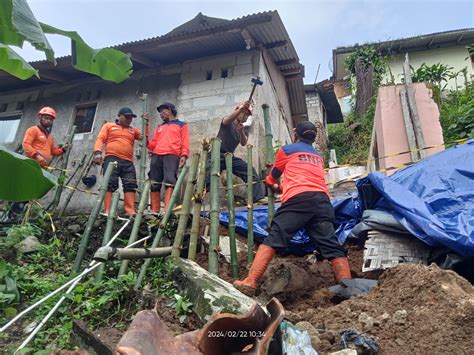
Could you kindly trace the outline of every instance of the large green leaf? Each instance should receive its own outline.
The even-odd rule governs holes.
[[[38,50],[45,52],[46,58],[55,64],[54,52],[44,33],[29,6],[26,0],[0,0],[0,43],[8,45],[12,45],[22,47],[25,40],[27,41]]]
[[[20,56],[12,49],[8,46],[4,45],[0,43],[0,68],[20,79],[25,80],[35,75],[39,78],[38,71],[34,68]]]
[[[99,76],[104,79],[119,83],[129,78],[132,72],[133,65],[128,55],[120,51],[110,48],[94,49],[87,45],[77,32],[73,31],[67,31],[61,30],[46,24],[41,23],[41,27],[45,33],[62,35],[68,37],[72,40],[72,49],[73,67],[78,70]]]
[[[13,152],[0,145],[0,171],[3,171],[0,175],[0,200],[14,201],[18,202],[38,199],[44,196],[52,187],[56,186],[57,177],[47,172],[41,168],[38,162],[34,160]]]

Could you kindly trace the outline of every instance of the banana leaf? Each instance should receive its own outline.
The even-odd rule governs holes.
[[[20,56],[12,49],[8,46],[4,45],[0,43],[0,69],[5,71],[20,79],[25,80],[29,78],[34,75],[39,78],[38,71],[34,68]]]
[[[13,152],[0,145],[0,199],[2,200],[19,202],[24,201],[39,199],[45,195],[50,189],[57,185],[57,177],[49,173],[41,168],[38,162],[34,160]]]

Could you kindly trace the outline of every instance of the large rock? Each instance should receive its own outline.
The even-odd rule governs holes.
[[[23,254],[35,252],[39,250],[41,246],[41,244],[38,239],[34,236],[29,236],[15,246],[20,253],[25,253]]]
[[[240,292],[229,283],[210,273],[194,262],[186,259],[177,258],[173,260],[176,267],[173,274],[173,277],[178,287],[183,293],[187,295],[193,304],[193,310],[201,320],[207,321],[212,314],[223,312],[235,314],[242,314],[247,312],[256,301]]]

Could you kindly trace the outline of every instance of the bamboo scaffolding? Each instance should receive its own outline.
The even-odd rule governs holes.
[[[208,157],[209,144],[206,140],[202,142],[203,146],[201,155],[200,168],[196,188],[196,193],[192,210],[192,215],[193,215],[191,231],[189,248],[188,255],[188,259],[195,260],[196,253],[197,247],[197,243],[200,225],[200,214],[202,206],[205,184],[206,168]]]
[[[79,272],[81,265],[83,259],[87,248],[94,223],[98,216],[106,193],[109,181],[113,171],[117,166],[117,162],[113,162],[108,165],[103,178],[98,196],[94,207],[90,215],[83,234],[81,240],[73,267],[72,272],[75,273]]]
[[[135,242],[139,232],[144,210],[147,207],[149,191],[151,187],[151,181],[149,180],[144,183],[143,192],[140,199],[137,213],[135,216],[134,222],[130,236],[127,245],[128,246]],[[126,274],[128,266],[129,260],[123,260],[120,267],[118,275],[119,276]]]
[[[66,180],[65,185],[69,185],[69,184],[73,179],[77,173],[83,166],[86,161],[87,157],[87,153],[85,153],[82,158],[80,162],[71,175],[70,177],[69,175],[67,182]]]
[[[275,159],[275,155],[273,149],[273,138],[271,125],[269,113],[269,106],[263,103],[262,107],[264,115],[265,137],[265,164],[267,169],[267,173],[269,173]],[[275,213],[275,199],[273,191],[267,186],[268,202],[268,222],[267,227],[270,227],[273,217]]]
[[[247,205],[248,213],[247,220],[248,218],[247,237],[247,263],[249,266],[253,262],[254,252],[253,254],[254,244],[253,221],[253,147],[250,143],[247,147],[247,174],[248,178],[247,185]]]
[[[146,163],[147,145],[146,130],[147,126],[147,122],[144,117],[144,114],[148,112],[148,105],[147,94],[143,93],[140,99],[142,100],[142,109],[143,113],[142,118],[141,132],[143,136],[140,145],[140,162],[138,188],[138,198],[141,202],[141,197],[143,193],[146,176]]]
[[[120,195],[117,191],[113,193],[111,206],[109,214],[107,217],[107,222],[103,237],[102,246],[107,245],[109,241],[112,234],[113,228],[114,223],[118,205],[119,203]],[[95,277],[96,281],[101,281],[105,270],[105,265],[101,265],[97,271]]]
[[[160,240],[164,233],[165,228],[172,212],[173,207],[179,195],[181,186],[182,186],[185,177],[190,167],[186,165],[183,168],[180,173],[175,186],[163,219],[162,219],[155,237],[151,246],[152,249],[157,247]],[[135,285],[135,289],[138,289],[140,287],[149,265],[152,259],[146,259],[142,266]]]
[[[219,243],[219,195],[220,173],[220,151],[221,141],[218,137],[211,140],[211,160],[210,183],[210,237],[209,250],[208,271],[213,274],[218,274]]]
[[[93,258],[95,261],[103,263],[108,261],[121,260],[139,260],[149,258],[164,257],[170,255],[172,251],[172,247],[163,247],[150,249],[140,248],[116,248],[108,246],[103,246],[96,251]]]
[[[235,280],[239,277],[238,268],[237,253],[236,240],[235,227],[236,229],[235,221],[234,200],[234,196],[232,178],[232,163],[233,153],[225,153],[226,173],[227,194],[227,198],[229,214],[229,222],[228,226],[231,263],[232,276]]]
[[[186,187],[183,199],[183,204],[182,208],[180,212],[179,220],[177,230],[174,240],[172,254],[170,254],[174,257],[179,257],[181,252],[181,247],[184,235],[185,230],[188,223],[191,208],[192,200],[194,189],[196,183],[196,179],[198,171],[200,154],[196,153],[192,155],[191,170],[188,175]]]

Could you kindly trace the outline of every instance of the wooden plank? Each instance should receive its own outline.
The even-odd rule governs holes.
[[[400,98],[402,109],[405,128],[407,134],[408,144],[410,152],[411,162],[414,162],[418,160],[419,156],[417,148],[416,139],[413,124],[410,115],[409,107],[408,106],[407,93],[404,87],[400,92]]]

